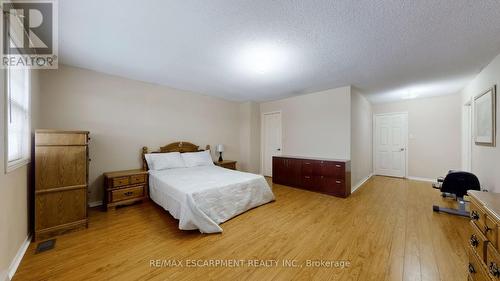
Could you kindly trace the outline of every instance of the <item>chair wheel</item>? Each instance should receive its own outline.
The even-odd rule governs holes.
[[[433,211],[435,212],[439,212],[439,206],[433,205]]]

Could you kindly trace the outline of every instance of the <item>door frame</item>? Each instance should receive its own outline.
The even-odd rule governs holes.
[[[464,165],[463,169],[466,171],[471,172],[472,168],[472,147],[474,142],[473,139],[473,110],[472,101],[467,101],[463,106],[463,115],[464,115],[462,119],[463,123],[462,128],[463,134],[462,157],[465,158],[465,155],[467,155],[467,159],[464,159],[463,159],[462,164]]]
[[[282,123],[283,125],[282,116],[282,111],[280,110],[275,110],[277,111],[261,112],[261,152],[260,159],[261,157],[260,164],[260,175],[264,175],[264,169],[265,139],[265,134],[264,119],[265,115],[279,114],[280,116],[281,144],[280,143],[281,149],[281,153],[283,153],[283,128]]]
[[[378,175],[376,173],[376,118],[377,116],[398,115],[405,115],[406,117],[404,138],[405,144],[405,172],[403,178],[408,178],[408,163],[409,147],[408,143],[409,139],[409,125],[408,114],[407,110],[402,112],[398,112],[378,113],[374,113],[373,115],[372,126],[372,161],[373,171],[374,175]]]

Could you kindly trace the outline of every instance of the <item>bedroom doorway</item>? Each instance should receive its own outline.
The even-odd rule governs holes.
[[[262,118],[262,172],[264,176],[272,177],[272,157],[281,155],[282,151],[282,133],[281,112],[279,111],[277,112],[263,113]]]
[[[374,115],[373,145],[374,149],[373,161],[374,173],[378,175],[397,177],[403,178],[407,176],[407,164],[408,122],[408,113],[388,113],[386,114],[378,114]]]

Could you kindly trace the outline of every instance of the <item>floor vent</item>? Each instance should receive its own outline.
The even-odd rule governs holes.
[[[50,239],[52,240],[49,240],[38,243],[35,254],[36,254],[50,250],[54,248],[56,240],[54,239]]]

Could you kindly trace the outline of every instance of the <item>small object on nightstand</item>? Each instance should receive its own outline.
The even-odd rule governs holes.
[[[148,198],[148,172],[141,169],[132,170],[120,171],[104,173],[105,189],[105,203],[106,209],[113,208],[113,209],[117,206],[131,204]]]
[[[216,147],[216,151],[219,152],[220,156],[219,157],[218,162],[222,162],[224,161],[222,157],[222,153],[224,150],[224,146],[222,144],[218,144]]]
[[[229,169],[236,170],[236,165],[237,161],[231,160],[222,160],[224,161],[214,162],[215,165],[225,168]]]

